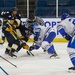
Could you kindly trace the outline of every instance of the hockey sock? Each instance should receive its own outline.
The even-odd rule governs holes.
[[[70,48],[68,47],[67,51],[69,55],[71,61],[74,66],[75,66],[75,49],[74,48]]]
[[[56,53],[53,45],[47,50],[47,52],[52,54]]]
[[[7,48],[6,47],[5,54],[9,54],[9,51],[11,51]]]
[[[71,61],[74,66],[75,66],[75,57],[71,58]]]
[[[17,52],[19,52],[23,46],[22,45],[18,46],[18,47],[16,51]]]

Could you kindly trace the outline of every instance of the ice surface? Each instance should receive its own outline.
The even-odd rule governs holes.
[[[26,54],[26,50],[23,50],[23,49],[17,54],[18,58],[16,59],[9,57],[4,54],[5,49],[7,46],[7,44],[2,45],[4,46],[0,45],[0,55],[4,57],[19,67],[17,68],[16,68],[11,65],[2,59],[0,57],[0,66],[4,68],[9,74],[10,75],[75,75],[75,73],[68,73],[68,68],[72,66],[71,62],[67,53],[67,43],[54,43],[55,48],[57,52],[60,57],[60,59],[51,59],[49,58],[49,54],[43,52],[43,50],[41,48],[38,50],[33,51],[34,55],[35,54],[34,58],[33,56],[29,56]],[[0,75],[5,75],[1,70],[0,68]],[[31,45],[31,43],[28,44]]]

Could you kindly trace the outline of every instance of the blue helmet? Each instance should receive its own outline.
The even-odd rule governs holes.
[[[61,20],[63,20],[70,17],[71,16],[67,13],[63,13],[61,17]]]

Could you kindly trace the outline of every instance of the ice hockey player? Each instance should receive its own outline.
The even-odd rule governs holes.
[[[30,35],[29,31],[25,26],[25,25],[20,24],[20,26],[16,28],[17,33],[20,38],[23,42],[28,42]],[[23,46],[23,44],[22,44],[17,48],[16,52],[19,52]]]
[[[17,32],[16,31],[17,27],[19,27],[21,24],[21,19],[20,21],[21,17],[17,12],[19,10],[15,7],[16,8],[13,8],[12,12],[6,12],[2,15],[3,19],[3,29],[2,27],[3,31],[3,32],[6,38],[7,38],[8,44],[8,49],[7,47],[5,53],[10,55],[11,57],[15,56],[17,56],[12,53],[18,49],[19,49],[21,48],[17,48],[21,46],[21,44],[19,40],[16,36],[13,31]]]
[[[32,24],[38,24],[42,26],[44,25],[44,20],[43,19],[39,17],[34,15],[34,13],[30,13],[29,16],[29,17],[26,21],[25,27],[26,26],[30,26]],[[44,52],[46,52],[45,48],[44,50],[43,48]]]
[[[61,21],[57,27],[58,30],[63,37],[69,41],[68,43],[67,50],[68,53],[70,57],[70,59],[73,65],[74,66],[67,69],[71,70],[75,70],[75,18],[69,17],[71,16],[67,13],[63,13],[61,17]]]
[[[28,28],[34,32],[34,35],[35,45],[32,46],[28,49],[31,51],[35,49],[37,50],[38,49],[41,47],[47,51],[50,55],[50,58],[57,58],[58,56],[54,48],[54,45],[52,43],[53,40],[56,36],[56,34],[53,28],[49,27],[45,27],[43,24],[43,26],[38,24],[30,24],[30,26]],[[27,51],[27,53],[28,53],[28,52]]]

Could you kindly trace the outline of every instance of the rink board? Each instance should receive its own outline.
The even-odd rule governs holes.
[[[66,42],[68,41],[64,39],[57,30],[57,25],[60,23],[61,19],[59,18],[43,18],[44,22],[44,24],[46,27],[50,26],[55,29],[56,35],[57,35],[55,39],[54,38],[54,42]],[[25,24],[26,19],[24,18],[22,18],[23,25],[24,24]],[[32,41],[30,38],[29,42],[33,42]],[[34,37],[30,37],[32,38]]]
[[[66,39],[62,38],[56,38],[52,41],[55,42],[68,42]],[[28,43],[29,42],[33,42],[33,39],[29,39]],[[0,39],[0,43],[2,41],[1,37]],[[8,41],[6,40],[5,40],[6,42]]]
[[[59,18],[43,18],[44,22],[44,24],[46,27],[50,26],[55,29],[56,35],[57,35],[55,39],[54,38],[54,42],[68,42],[63,38],[62,37],[58,31],[57,30],[57,26],[59,22],[60,24],[61,19]],[[22,18],[22,22],[25,26],[26,19],[27,18]],[[33,36],[31,37],[32,39],[29,40],[29,42],[32,42],[33,39]],[[0,32],[1,33],[1,30]],[[0,36],[1,38],[1,35]],[[0,40],[1,42],[1,39]]]

